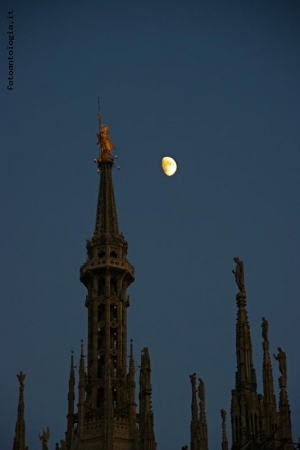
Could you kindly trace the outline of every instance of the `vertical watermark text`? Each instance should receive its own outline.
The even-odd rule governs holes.
[[[14,53],[14,25],[13,14],[13,10],[11,10],[7,12],[7,17],[10,21],[8,27],[8,32],[7,30],[8,38],[8,44],[9,44],[7,48],[8,50],[8,76],[8,81],[7,90],[11,91],[13,90],[14,70],[14,61],[13,57]]]

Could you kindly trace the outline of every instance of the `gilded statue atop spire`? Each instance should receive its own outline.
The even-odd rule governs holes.
[[[97,145],[100,147],[101,151],[101,155],[98,161],[100,162],[111,161],[112,161],[112,157],[111,154],[115,147],[112,143],[109,136],[108,132],[109,128],[108,125],[102,124],[100,127],[99,133],[97,134],[98,140]]]

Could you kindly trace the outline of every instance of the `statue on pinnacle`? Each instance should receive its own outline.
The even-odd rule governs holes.
[[[238,287],[240,293],[246,293],[245,289],[244,276],[244,266],[243,261],[242,261],[237,257],[235,257],[234,260],[236,264],[236,269],[234,270],[232,270],[232,272],[235,276],[235,280]]]

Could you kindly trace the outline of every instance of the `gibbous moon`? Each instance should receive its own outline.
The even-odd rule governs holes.
[[[163,157],[162,160],[162,168],[164,172],[167,176],[171,176],[175,173],[177,169],[177,165],[174,159],[170,157]]]

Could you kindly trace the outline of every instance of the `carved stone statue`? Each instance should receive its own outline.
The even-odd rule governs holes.
[[[99,145],[101,149],[101,160],[109,159],[111,155],[112,150],[116,149],[115,148],[110,139],[108,132],[109,128],[108,125],[101,125],[99,134],[97,134],[98,140],[97,145]]]
[[[20,389],[22,389],[23,391],[24,387],[24,381],[26,377],[26,375],[21,372],[23,371],[20,371],[20,374],[17,374],[17,377],[19,381],[20,385]]]
[[[284,378],[288,377],[287,376],[287,370],[286,359],[286,355],[284,351],[279,347],[278,350],[278,354],[277,356],[274,354],[275,359],[279,362],[279,370]]]
[[[194,374],[190,375],[190,380],[193,388],[197,387],[196,386],[196,373],[192,373]]]
[[[50,435],[50,430],[48,426],[47,429],[47,430],[42,429],[42,434],[40,435],[39,433],[39,438],[41,442],[42,440],[42,450],[48,450],[47,442],[48,442]]]
[[[235,276],[235,280],[240,292],[245,293],[244,273],[244,266],[243,261],[242,261],[237,257],[235,257],[234,260],[236,264],[236,267],[235,272],[233,269],[232,272]]]
[[[262,336],[264,341],[268,341],[268,322],[263,316],[262,321]]]

